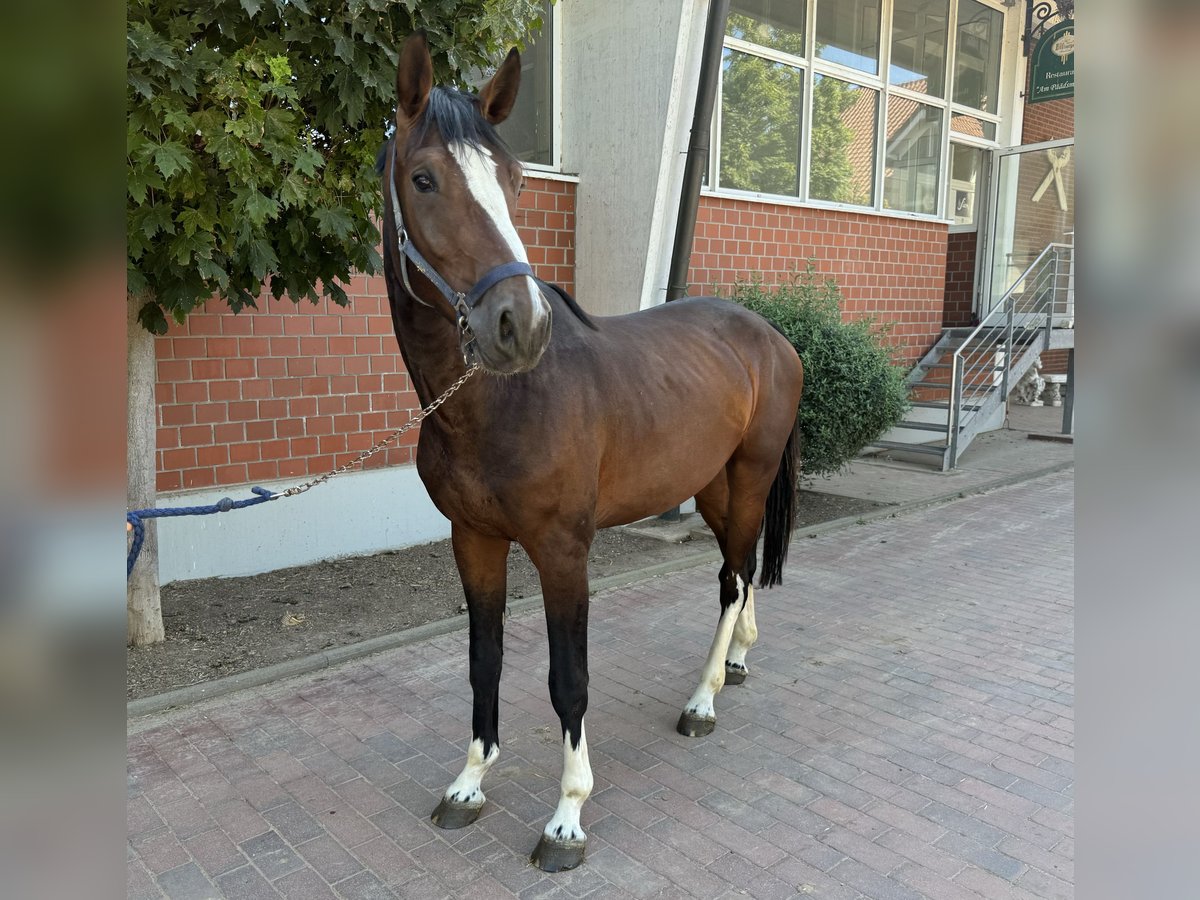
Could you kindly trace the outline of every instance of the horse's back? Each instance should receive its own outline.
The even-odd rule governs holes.
[[[597,525],[617,524],[657,513],[695,494],[724,467],[748,436],[764,431],[779,432],[776,459],[790,431],[802,390],[802,367],[794,349],[782,335],[761,316],[720,298],[689,298],[623,316],[594,318],[595,329],[577,329],[558,351],[552,378],[573,382],[583,397],[579,426],[589,431],[600,449],[601,484],[597,505]]]

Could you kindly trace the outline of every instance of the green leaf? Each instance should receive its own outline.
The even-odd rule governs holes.
[[[154,161],[155,165],[164,178],[169,179],[175,172],[191,170],[192,162],[186,149],[183,145],[175,141],[169,141],[158,146],[154,152]]]
[[[241,6],[252,19],[261,9],[262,4],[261,0],[240,0]]]
[[[219,288],[223,290],[229,285],[229,276],[225,269],[212,260],[201,257],[196,262],[196,267],[199,273],[206,279],[216,282]]]
[[[318,231],[323,235],[336,237],[340,239],[346,239],[353,231],[354,221],[348,214],[339,209],[326,209],[315,209],[312,214],[318,223]]]
[[[278,259],[274,250],[266,240],[257,237],[251,241],[247,249],[250,269],[256,278],[261,280],[270,272],[278,267]]]
[[[151,302],[144,305],[139,311],[138,320],[145,329],[156,335],[165,335],[168,330],[168,324],[162,309],[157,302]]]
[[[171,126],[184,135],[189,137],[195,134],[197,129],[194,121],[184,110],[177,108],[173,108],[166,111],[163,116],[163,122]]]
[[[164,182],[157,172],[145,166],[135,165],[130,168],[127,175],[127,190],[131,198],[139,205],[144,204],[149,188],[160,189],[164,188]]]
[[[245,202],[245,211],[252,225],[259,228],[269,219],[273,219],[279,212],[279,202],[257,191],[251,191],[247,196]]]
[[[306,147],[298,153],[294,163],[294,170],[304,175],[311,176],[324,165],[325,160],[320,153],[310,147]]]
[[[148,239],[153,237],[160,231],[167,235],[174,234],[175,228],[171,206],[164,204],[155,204],[143,208],[140,229],[141,233]]]

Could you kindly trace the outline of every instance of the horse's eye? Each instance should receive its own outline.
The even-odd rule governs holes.
[[[418,191],[422,193],[430,193],[436,191],[436,185],[432,179],[426,174],[422,173],[418,173],[412,177],[412,182]]]

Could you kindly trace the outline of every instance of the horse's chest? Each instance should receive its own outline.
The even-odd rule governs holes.
[[[417,470],[432,500],[442,514],[453,521],[467,523],[483,531],[507,532],[514,502],[531,489],[517,473],[506,473],[508,477],[499,477],[496,468],[474,454],[458,452],[435,441],[422,442],[417,453]]]

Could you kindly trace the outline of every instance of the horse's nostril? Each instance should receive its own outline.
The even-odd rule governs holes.
[[[507,344],[512,342],[514,338],[514,332],[513,317],[510,310],[505,310],[500,313],[498,328],[499,336],[500,341]]]

